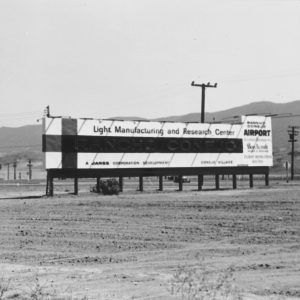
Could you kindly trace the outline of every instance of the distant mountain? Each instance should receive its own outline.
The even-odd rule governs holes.
[[[215,118],[215,121],[220,121],[230,117],[249,114],[263,114],[261,115],[270,114],[283,114],[285,113],[300,114],[300,100],[282,104],[264,101],[260,102],[255,102],[245,105],[221,111],[210,113],[209,112],[205,114],[205,121],[212,122]],[[169,121],[195,122],[200,121],[201,112],[197,113],[192,113],[184,115],[167,117],[155,119],[161,121],[160,120]]]
[[[16,156],[40,160],[42,157],[41,147],[42,141],[42,125],[30,125],[17,128],[4,127],[0,128],[0,154],[2,162],[12,160],[12,157]],[[246,105],[233,108],[227,110],[210,113],[206,113],[205,118],[205,122],[220,121],[229,121],[234,116],[249,114],[279,114],[292,113],[296,115],[300,115],[300,100],[297,101],[281,104],[269,102],[256,102]],[[300,117],[285,118],[279,117],[272,117],[273,133],[273,145],[275,156],[286,157],[290,149],[290,145],[288,142],[289,137],[287,131],[289,125],[296,125],[300,126]],[[185,115],[164,117],[166,118],[153,119],[155,121],[168,121],[191,122],[196,122],[200,120],[200,113],[193,113]],[[147,120],[139,117],[119,117],[116,119],[129,120]],[[299,150],[299,141],[296,145],[296,150]]]
[[[27,159],[35,159],[39,160],[42,156],[41,148],[42,140],[42,125],[26,125],[28,126],[17,127],[19,128],[1,127],[0,130],[0,156],[2,157],[1,162],[10,162],[14,160],[23,158]]]

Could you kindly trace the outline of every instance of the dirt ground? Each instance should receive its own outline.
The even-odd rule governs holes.
[[[50,198],[43,197],[44,187],[14,187],[4,186],[0,187],[0,293],[2,284],[9,281],[9,289],[5,294],[6,298],[23,299],[38,289],[53,296],[46,299],[181,299],[181,295],[171,295],[171,281],[181,268],[207,268],[211,274],[218,274],[232,266],[234,283],[244,299],[300,299],[300,183],[285,183],[273,181],[268,188],[258,184],[253,190],[245,187],[236,190],[226,189],[218,191],[208,190],[198,192],[191,190],[180,192],[173,190],[158,193],[153,189],[144,193],[129,191],[117,196],[101,196],[84,192],[76,196],[64,193]]]

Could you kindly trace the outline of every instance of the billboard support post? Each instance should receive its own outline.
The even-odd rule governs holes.
[[[203,175],[201,174],[202,175],[198,175],[198,191],[201,191],[202,190],[203,182]]]
[[[96,186],[96,192],[99,193],[100,193],[100,177],[97,177]]]
[[[182,191],[183,189],[183,184],[182,175],[179,175],[178,178],[179,191]]]
[[[47,171],[46,180],[46,196],[49,196],[49,171]]]
[[[163,176],[160,175],[159,178],[159,191],[163,191]]]
[[[268,186],[269,186],[269,172],[265,173],[265,185]]]
[[[47,175],[47,181],[46,196],[48,196],[52,197],[54,193],[53,175],[52,177],[51,173],[50,175],[48,170]]]
[[[216,174],[215,177],[215,182],[216,190],[219,190],[220,187],[219,182],[219,174]]]
[[[53,177],[50,177],[49,186],[49,196],[51,196],[52,197],[54,193],[54,188]]]
[[[139,176],[139,191],[142,192],[143,190],[143,176]]]
[[[76,175],[74,178],[74,195],[78,195],[78,178]]]
[[[233,189],[236,189],[237,187],[237,181],[236,174],[233,174],[232,177]]]
[[[123,192],[123,178],[121,175],[119,178],[119,186],[120,192]]]
[[[253,174],[249,174],[249,184],[250,188],[253,188]]]

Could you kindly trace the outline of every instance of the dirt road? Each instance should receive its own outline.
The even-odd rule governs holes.
[[[181,295],[172,295],[170,291],[170,283],[180,268],[207,268],[211,274],[218,274],[232,266],[235,285],[246,299],[277,299],[300,298],[300,184],[274,184],[271,188],[262,187],[251,189],[194,192],[130,193],[114,196],[103,196],[84,194],[78,196],[66,195],[50,198],[40,197],[36,194],[31,198],[27,191],[25,198],[0,199],[0,262],[2,282],[10,281],[6,296],[22,300],[41,284],[43,293],[48,293],[57,299],[118,299],[181,299]]]

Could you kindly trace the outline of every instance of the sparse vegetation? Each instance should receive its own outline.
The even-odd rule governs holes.
[[[2,276],[2,278],[0,278],[0,300],[4,299],[5,294],[8,292],[10,283],[10,280],[6,279],[5,280]]]
[[[27,300],[89,300],[88,296],[79,296],[77,297],[72,295],[72,293],[64,293],[60,295],[54,288],[52,283],[50,283],[47,281],[42,282],[38,274],[36,274],[33,279],[28,285],[28,289],[23,289],[16,291],[14,289],[10,284],[12,279],[8,279],[0,278],[0,300],[9,299],[13,299],[20,300],[18,299]]]
[[[233,267],[229,267],[223,271],[217,273],[207,269],[207,267],[202,260],[201,263],[194,267],[185,266],[181,266],[178,268],[170,281],[170,293],[173,295],[180,295],[182,300],[213,300],[222,299],[239,300],[243,299],[242,295],[234,283],[234,271]]]
[[[38,276],[36,275],[33,281],[33,283],[29,291],[29,299],[34,300],[41,300],[46,298],[44,297],[49,297],[53,296],[53,292],[51,291],[50,293],[48,284],[46,282],[42,283],[41,282]]]

